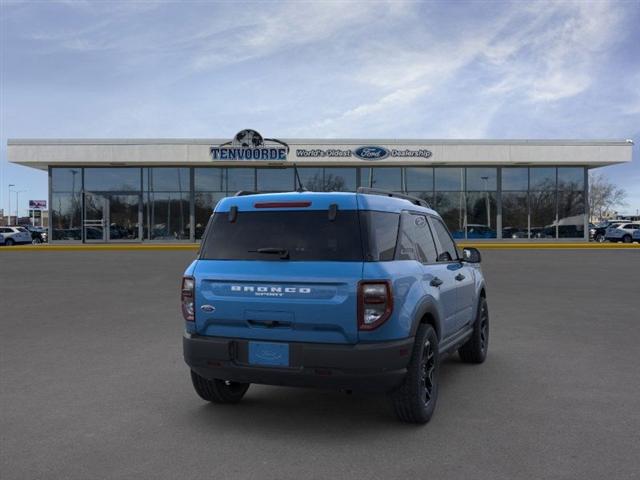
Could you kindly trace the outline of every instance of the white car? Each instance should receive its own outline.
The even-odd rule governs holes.
[[[0,227],[0,233],[4,238],[4,243],[6,246],[10,246],[18,244],[29,244],[33,241],[31,235],[24,227],[14,227],[10,226],[8,227]]]
[[[609,241],[621,241],[625,243],[631,243],[633,236],[636,231],[640,230],[640,223],[631,223],[625,223],[612,227],[607,228],[605,236],[605,239]]]

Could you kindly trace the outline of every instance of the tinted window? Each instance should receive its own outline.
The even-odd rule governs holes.
[[[439,255],[444,255],[449,257],[443,261],[451,260],[457,260],[457,253],[455,245],[449,233],[443,223],[439,219],[435,218],[431,218],[431,224],[433,228],[434,235],[438,238],[440,245]]]
[[[85,168],[85,190],[92,191],[139,191],[141,187],[141,168]]]
[[[394,259],[399,223],[399,214],[387,212],[367,211],[360,213],[360,219],[363,231],[363,238],[365,241],[365,259],[368,261],[389,261]]]
[[[356,211],[339,211],[334,221],[329,221],[327,210],[308,211],[238,212],[235,222],[229,222],[229,214],[225,212],[215,214],[208,228],[201,255],[201,259],[232,260],[265,260],[282,261],[280,253],[259,253],[257,249],[279,249],[288,251],[290,261],[302,260],[309,261],[362,261],[363,257],[359,223]]]
[[[399,247],[396,254],[397,260],[416,260],[422,263],[426,263],[435,262],[437,254],[431,233],[425,216],[406,213],[402,214],[402,221],[398,243]]]

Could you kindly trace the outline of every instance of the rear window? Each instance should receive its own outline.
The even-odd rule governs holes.
[[[19,227],[15,229],[20,232],[27,232],[28,234],[28,230],[26,228],[22,227]]]
[[[239,212],[234,222],[230,222],[228,213],[216,213],[210,221],[202,246],[200,258],[214,260],[270,260],[281,261],[282,252],[286,252],[289,260],[314,261],[362,261],[364,257],[357,211],[338,211],[334,220],[330,222],[328,211],[324,210],[300,211]]]
[[[281,261],[283,256],[292,261],[386,261],[394,259],[399,220],[399,214],[386,212],[338,210],[334,220],[329,220],[329,212],[325,210],[309,210],[303,211],[239,212],[232,223],[227,212],[213,214],[207,229],[200,252],[200,259],[217,260],[272,260]]]

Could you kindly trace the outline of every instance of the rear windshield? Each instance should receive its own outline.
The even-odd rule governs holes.
[[[286,256],[288,260],[363,261],[363,253],[357,211],[338,211],[334,220],[330,222],[328,211],[324,210],[299,211],[239,212],[234,222],[229,221],[229,213],[215,213],[208,227],[201,254],[202,259],[235,260],[280,260]]]
[[[399,215],[391,213],[338,210],[334,220],[329,220],[329,212],[325,210],[308,210],[302,211],[239,212],[234,222],[230,221],[229,213],[214,213],[207,228],[201,249],[200,258],[207,260],[232,260],[351,261],[392,260],[396,240]]]

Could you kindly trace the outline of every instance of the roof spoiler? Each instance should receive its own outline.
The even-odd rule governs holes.
[[[393,192],[385,190],[365,187],[360,187],[357,189],[357,193],[364,194],[377,195],[390,197],[402,199],[407,200],[416,205],[422,206],[427,208],[431,208],[430,204],[426,201],[417,197],[412,196],[400,193]]]

